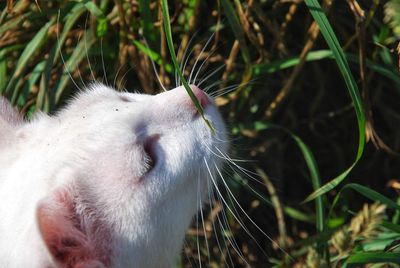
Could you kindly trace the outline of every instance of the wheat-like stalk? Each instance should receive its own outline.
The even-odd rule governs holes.
[[[331,239],[332,246],[338,251],[340,257],[346,256],[354,247],[357,241],[366,240],[376,237],[380,230],[380,225],[385,216],[385,212],[386,206],[382,204],[378,203],[371,204],[373,205],[364,204],[363,208],[352,219],[350,223],[342,228],[338,231],[334,233]]]
[[[321,258],[314,248],[312,248],[310,247],[307,255],[305,267],[308,268],[323,268],[328,267],[328,266],[325,260]]]

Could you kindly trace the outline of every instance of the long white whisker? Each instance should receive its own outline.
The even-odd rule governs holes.
[[[213,37],[214,37],[215,33],[216,32],[214,32],[207,41],[205,45],[202,49],[194,64],[192,68],[192,70],[189,76],[189,80],[188,78],[189,83],[191,83],[191,79],[194,71],[197,65],[198,61],[201,57],[205,50],[208,46]]]
[[[235,163],[238,162],[251,162],[247,160],[237,159],[233,159],[231,158],[226,154],[219,149],[220,148],[215,147],[217,151],[231,163],[235,165],[237,168],[248,176],[251,176],[248,174],[251,174],[258,177],[260,176],[256,173],[242,167],[241,167]]]
[[[283,252],[291,258],[292,258],[284,249],[280,247],[280,245],[262,230],[251,218],[245,211],[239,203],[234,195],[226,183],[219,169],[216,164],[214,164],[217,171],[220,176],[222,181],[226,188],[228,192],[231,196],[236,204],[248,220],[272,243]]]
[[[214,82],[211,84],[207,86],[202,90],[207,93],[208,93],[208,91],[212,89],[214,87],[218,85],[222,84],[222,81],[217,81],[215,82]],[[202,84],[203,80],[203,78],[201,81]]]
[[[203,229],[205,240],[207,252],[207,255],[209,263],[211,263],[209,247],[207,236],[207,232],[206,231],[204,217],[203,213],[202,200],[201,195],[199,196],[200,204],[200,213]],[[200,190],[200,175],[198,181],[199,182],[198,186]]]
[[[61,51],[61,48],[59,34],[59,30],[56,31],[57,42],[58,50],[60,54],[60,57],[63,63],[64,67],[64,68],[71,80],[75,86],[76,88],[80,90],[80,88],[75,81],[72,76],[68,69],[65,61]],[[58,11],[57,20],[57,25],[60,25],[59,18],[60,20],[60,10]]]
[[[187,57],[184,62],[183,67],[180,67],[183,75],[185,74],[186,67],[188,62],[189,62],[190,57],[194,51],[193,49],[192,49],[187,56]],[[178,78],[178,85],[182,84],[181,83],[180,78]],[[188,83],[190,84],[189,80]],[[181,64],[183,62],[182,60]]]
[[[226,237],[229,243],[232,247],[236,253],[242,260],[245,263],[249,266],[250,266],[246,259],[245,258],[242,251],[241,250],[234,237],[233,234],[233,232],[230,226],[227,218],[227,214],[225,209],[223,209],[222,216],[222,220],[221,222],[221,217],[217,217],[219,224],[223,230],[228,230],[228,233],[233,235],[232,236],[229,235],[227,236]],[[221,195],[217,195],[217,197],[221,203]]]
[[[183,250],[187,261],[189,262],[190,266],[190,267],[194,267],[190,259],[190,258],[185,250]],[[189,247],[187,242],[185,238],[183,245],[183,248]]]
[[[218,93],[220,94],[214,94],[216,93],[209,95],[214,99],[215,99],[219,97],[230,93],[236,90],[238,87],[235,86],[228,89],[223,90],[225,91]]]
[[[187,52],[190,47],[192,42],[197,34],[197,30],[193,35],[189,40],[189,41],[186,46],[180,64],[180,69],[183,75],[186,65],[187,62],[190,57],[191,53],[192,55],[193,49],[187,56]],[[176,86],[179,86],[181,81],[180,82],[180,77],[175,72]],[[179,51],[181,47],[177,50]],[[186,55],[187,57],[185,61],[185,59]]]
[[[231,91],[231,89],[235,89],[239,87],[241,85],[239,84],[232,84],[234,85],[230,85],[214,91],[208,95],[212,96],[211,97],[215,98],[215,95],[222,93],[225,91]],[[224,94],[226,94],[225,92]]]
[[[231,169],[234,170],[233,166],[234,167],[236,168],[245,175],[256,182],[264,186],[264,182],[261,180],[253,176],[255,176],[259,177],[258,174],[257,174],[246,169],[242,167],[235,163],[236,162],[246,162],[246,160],[240,160],[232,159],[227,155],[225,154],[220,150],[216,147],[215,147],[217,151],[221,154],[218,154],[211,149],[211,148],[206,145],[207,149],[214,155],[221,159],[226,160]]]
[[[210,174],[210,177],[219,196],[220,200],[224,203],[226,207],[235,219],[239,224],[244,231],[252,238],[259,248],[264,254],[266,254],[262,247],[259,244],[255,238],[243,223],[229,206],[225,199],[223,197],[218,187],[214,177],[212,174],[210,169],[206,161],[205,161],[207,169]],[[220,177],[221,175],[221,179],[223,179],[222,175],[219,171],[219,169],[217,169],[219,174]],[[214,162],[214,164],[216,168],[216,164]],[[228,190],[229,191],[230,191],[229,187]]]
[[[79,78],[81,82],[85,89],[87,87],[84,81],[79,68],[76,69],[76,70],[78,73]],[[82,36],[83,35],[79,34],[78,41],[79,42]],[[86,44],[86,40],[84,43]],[[85,33],[84,35],[86,36]]]
[[[205,63],[207,63],[208,60],[213,54],[216,50],[215,48],[214,50],[210,51],[206,58],[203,61],[198,69],[198,72],[197,70],[195,77],[194,75],[193,83],[196,84],[196,82],[197,78],[203,67]]]
[[[229,267],[223,250],[217,233],[215,222],[214,218],[212,221],[213,230],[217,244],[219,251],[220,251],[224,261],[227,266],[228,267]],[[209,182],[209,180],[207,180],[207,186],[209,190],[207,191],[208,193],[208,197],[210,209],[210,211],[213,211],[214,209],[212,205],[213,203],[215,204],[216,203],[214,199],[212,198],[211,197],[212,191],[212,187]],[[221,237],[224,239],[224,243],[226,251],[230,260],[232,264],[232,268],[234,266],[228,249],[226,247],[226,242],[224,236]],[[215,216],[219,217],[219,211],[218,214]],[[221,229],[223,232],[222,226]]]
[[[198,213],[196,213],[196,236],[197,250],[199,265],[200,263],[200,268],[202,267],[201,256],[200,251],[199,234],[199,228],[198,224],[199,220],[198,217]],[[197,203],[197,208],[200,208],[200,203],[199,205],[200,199],[200,184],[199,182],[200,178],[198,175],[197,192],[197,199],[196,197]]]
[[[117,78],[123,66],[122,65],[120,66],[119,67],[113,81],[113,88],[117,88],[116,81],[117,83]]]
[[[134,68],[132,67],[130,67],[124,74],[121,78],[121,81],[124,81],[124,83],[122,87],[124,90],[125,88],[125,87],[127,80],[125,80],[125,77],[129,72],[130,71]]]
[[[91,63],[89,59],[87,44],[87,38],[85,34],[85,41],[84,43],[85,45],[86,59],[88,63],[89,68],[93,81],[95,81],[96,80],[93,72],[92,69]],[[88,18],[89,16],[89,12],[86,17],[85,23],[85,27],[84,27],[86,30]]]
[[[157,80],[161,87],[164,91],[168,91],[167,90],[164,85],[163,85],[159,75],[157,71],[157,69],[155,63],[151,58],[152,57],[147,57],[150,59],[154,73],[156,76]],[[147,49],[150,50],[150,48],[146,40],[146,39],[143,38],[144,43]]]
[[[229,224],[226,216],[226,212],[224,206],[222,206],[222,211],[221,211],[223,221],[221,223],[221,219],[219,215],[217,213],[217,219],[220,227],[223,232],[225,232],[225,229],[228,230],[228,233],[233,234],[233,232]],[[233,236],[232,239],[229,235],[227,236],[223,235],[223,237],[224,241],[225,241],[225,237],[234,250],[242,260],[245,263],[249,266],[248,262],[247,262]],[[220,202],[221,203],[222,203],[221,198],[222,196],[219,191],[218,186],[215,186],[215,188],[219,193],[217,196]],[[233,268],[234,266],[233,261],[230,254],[229,250],[227,248],[227,253],[229,258],[232,265]],[[215,184],[213,177],[213,176],[208,168],[212,182]],[[213,198],[213,199],[215,203],[215,199]],[[227,246],[226,241],[225,243]]]
[[[222,64],[204,78],[202,78],[200,82],[196,85],[199,87],[212,76],[226,66],[226,64]],[[220,83],[219,81],[218,83]]]
[[[103,50],[103,38],[101,38],[100,41],[100,46],[101,52],[100,50],[102,64],[103,72],[103,77],[105,81],[105,83],[108,87],[109,84],[108,83],[106,72],[104,59]]]

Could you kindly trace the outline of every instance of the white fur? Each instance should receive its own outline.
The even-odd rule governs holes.
[[[206,180],[210,178],[203,159],[212,167],[221,163],[208,149],[217,147],[226,152],[226,145],[221,141],[226,140],[224,125],[220,116],[214,105],[206,105],[205,114],[215,127],[216,133],[212,133],[200,116],[196,115],[196,110],[182,87],[153,96],[118,92],[96,83],[92,88],[80,94],[61,111],[54,116],[39,114],[30,122],[8,119],[11,113],[9,107],[0,111],[0,236],[0,267],[30,267],[34,268],[57,267],[42,238],[37,221],[38,206],[42,201],[52,205],[53,192],[63,188],[74,197],[74,208],[84,229],[96,231],[88,233],[89,241],[111,249],[111,263],[107,265],[96,260],[81,267],[171,267],[179,253],[186,229],[197,210],[198,180],[200,181],[202,195],[206,194]],[[149,137],[159,137],[153,148],[157,159],[154,168],[149,168],[143,146]],[[109,240],[102,241],[103,237],[95,226],[99,220],[102,227],[108,230]],[[53,210],[57,212],[57,203]]]

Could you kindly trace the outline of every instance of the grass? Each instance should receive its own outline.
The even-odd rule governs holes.
[[[52,113],[82,86],[95,79],[120,89],[154,94],[162,90],[161,83],[167,88],[174,88],[174,74],[178,75],[195,103],[195,98],[186,82],[193,68],[195,73],[202,66],[200,76],[209,78],[201,85],[217,96],[216,101],[230,128],[232,139],[232,156],[252,161],[238,163],[251,172],[256,172],[261,183],[253,181],[244,170],[227,171],[227,184],[220,187],[231,210],[224,210],[220,199],[204,210],[205,226],[190,227],[178,267],[217,267],[246,266],[246,262],[253,267],[393,267],[400,262],[399,240],[400,234],[399,160],[400,143],[399,114],[398,109],[400,88],[399,69],[399,34],[398,1],[319,1],[314,0],[296,1],[202,1],[196,0],[174,1],[107,1],[39,1],[11,0],[0,2],[0,93],[8,98],[29,117],[38,110]],[[251,221],[244,215],[234,200],[250,215]],[[184,71],[178,65],[187,62]],[[198,57],[202,63],[195,65]],[[158,76],[154,74],[152,61]],[[204,47],[210,37],[209,46]]]

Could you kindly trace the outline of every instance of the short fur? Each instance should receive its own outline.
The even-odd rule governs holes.
[[[207,190],[207,180],[210,176],[205,163],[209,163],[212,173],[214,165],[220,166],[220,160],[212,151],[216,147],[223,152],[227,150],[224,124],[216,108],[199,89],[193,86],[193,90],[205,106],[205,115],[213,124],[217,131],[213,134],[198,114],[185,90],[181,87],[154,96],[117,92],[103,85],[97,84],[80,94],[55,116],[39,114],[30,122],[25,122],[4,98],[0,98],[0,243],[0,267],[30,267],[34,268],[53,267],[73,268],[108,267],[170,267],[179,253],[186,229],[198,208],[198,190],[204,196]]]

